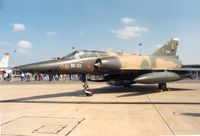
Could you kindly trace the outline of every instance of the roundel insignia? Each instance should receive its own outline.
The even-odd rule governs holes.
[[[92,64],[88,64],[86,65],[87,69],[91,69],[92,68]]]

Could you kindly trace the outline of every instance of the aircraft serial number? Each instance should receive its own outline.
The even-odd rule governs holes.
[[[77,68],[82,68],[82,64],[76,63],[78,64],[73,63],[71,64],[62,64],[60,65],[60,69],[64,69]]]

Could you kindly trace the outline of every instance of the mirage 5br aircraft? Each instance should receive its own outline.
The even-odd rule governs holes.
[[[58,59],[54,60],[45,61],[24,65],[15,67],[24,72],[38,73],[57,74],[80,74],[82,82],[84,82],[83,88],[86,95],[89,96],[93,95],[93,91],[89,89],[87,81],[87,75],[102,75],[104,79],[100,80],[91,80],[96,82],[101,81],[106,81],[113,84],[112,85],[128,87],[135,83],[148,84],[158,84],[158,89],[163,90],[167,90],[167,82],[177,81],[188,77],[192,74],[190,72],[193,68],[183,68],[182,63],[176,55],[179,38],[173,38],[166,43],[160,48],[151,55],[140,55],[134,54],[113,52],[107,51],[93,51],[83,50],[75,51],[68,55]],[[195,69],[199,71],[199,69]]]

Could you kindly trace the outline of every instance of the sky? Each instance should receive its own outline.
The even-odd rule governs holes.
[[[10,53],[10,60],[9,65],[14,66],[50,59],[56,57],[61,57],[73,51],[73,47],[78,50],[82,49],[95,50],[109,50],[122,52],[136,53],[140,53],[139,43],[142,43],[142,54],[151,54],[167,41],[174,37],[178,37],[180,41],[177,54],[184,64],[200,64],[200,1],[198,0],[0,0],[0,58],[6,52]]]

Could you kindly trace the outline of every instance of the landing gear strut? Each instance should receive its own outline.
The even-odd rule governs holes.
[[[92,96],[93,94],[93,93],[89,88],[87,80],[87,75],[83,74],[84,75],[80,75],[82,76],[81,79],[84,84],[83,85],[84,92],[86,95],[87,96]]]
[[[162,91],[166,91],[167,90],[167,86],[166,83],[160,83],[159,85],[158,83],[158,88],[162,93]]]

